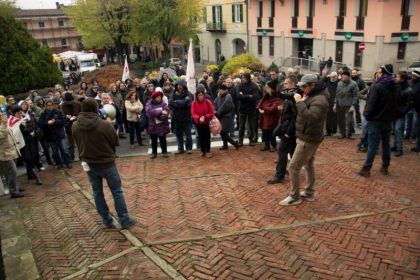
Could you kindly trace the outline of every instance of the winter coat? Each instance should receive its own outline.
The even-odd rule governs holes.
[[[239,112],[242,113],[249,113],[256,110],[257,101],[259,98],[259,90],[258,86],[254,83],[250,82],[246,83],[241,84],[238,90],[239,108]],[[242,91],[242,95],[240,94]]]
[[[330,95],[329,102],[329,107],[330,111],[332,111],[335,103],[336,94],[337,90],[338,82],[339,82],[338,80],[334,81],[331,81],[329,78],[328,81],[327,80],[326,85]]]
[[[398,97],[397,107],[396,112],[396,119],[401,118],[405,116],[409,110],[410,108],[410,101],[411,101],[413,97],[413,93],[412,88],[408,86],[408,82],[404,82],[406,83],[400,84],[401,90],[400,94]]]
[[[364,81],[360,76],[356,76],[356,77],[351,79],[355,82],[356,82],[356,83],[360,92],[362,90],[366,87],[366,85]]]
[[[22,132],[20,128],[21,122],[22,124],[22,119],[19,119],[13,116],[10,116],[8,120],[8,126],[9,128],[12,132],[14,136],[17,141],[19,149],[20,150],[26,146],[25,141]]]
[[[148,131],[149,135],[164,136],[170,132],[168,117],[169,113],[168,105],[162,102],[157,104],[153,99],[146,104],[146,114],[148,118]],[[168,114],[165,115],[161,113],[167,110]]]
[[[277,126],[273,132],[275,136],[283,137],[287,134],[290,137],[295,137],[296,133],[296,116],[297,112],[295,103],[294,99],[294,95],[297,91],[297,89],[291,89],[281,93],[281,98],[285,101],[283,101],[281,114],[279,122]]]
[[[281,103],[281,99],[278,95],[274,95],[270,96],[271,95],[266,94],[260,102],[258,103],[257,108],[265,111],[263,112],[265,113],[260,114],[259,123],[259,127],[264,130],[273,130],[277,125],[280,117],[280,113],[278,109],[278,107]]]
[[[413,105],[412,105],[414,109],[415,109],[417,113],[420,113],[420,78],[417,78],[412,80],[413,99]]]
[[[169,102],[169,106],[172,111],[172,121],[176,123],[177,122],[191,122],[191,106],[194,96],[187,90],[187,85],[185,80],[178,80],[177,85],[183,85],[183,91],[179,92],[177,88],[171,96]]]
[[[235,86],[231,88],[228,88],[228,91],[229,93],[232,97],[233,105],[234,103],[235,112],[237,112],[239,108],[239,105],[238,92],[237,88]]]
[[[232,96],[226,92],[222,95],[220,95],[215,99],[214,103],[214,107],[216,112],[216,115],[220,122],[222,126],[222,131],[228,132],[231,128],[232,124],[234,120],[234,105],[232,100]]]
[[[359,90],[355,81],[350,80],[348,81],[342,81],[338,82],[335,101],[336,104],[341,107],[349,107],[357,104]]]
[[[215,112],[211,101],[205,98],[203,102],[199,102],[196,97],[196,100],[193,101],[191,109],[192,111],[192,117],[195,124],[202,125],[209,124],[211,120],[215,115]],[[200,121],[200,119],[203,115],[205,118],[203,122]]]
[[[24,160],[29,160],[33,159],[38,151],[38,125],[35,118],[34,114],[32,111],[28,111],[28,115],[30,116],[30,120],[26,120],[26,126],[22,125],[20,125],[20,129],[25,142],[25,148],[21,150],[21,153]]]
[[[127,113],[127,120],[131,122],[138,122],[139,120],[139,115],[143,109],[143,104],[138,100],[133,103],[130,100],[126,100],[125,102],[125,106]]]
[[[60,110],[56,109],[50,110],[45,109],[41,115],[39,119],[39,125],[43,132],[44,138],[47,142],[54,142],[59,141],[65,138],[66,136],[64,128],[65,120],[64,113]],[[53,125],[49,125],[47,121],[55,119],[55,123]]]
[[[110,95],[111,99],[112,99],[113,103],[119,111],[122,111],[124,108],[124,100],[122,94],[119,92],[112,93],[111,91]]]
[[[395,119],[397,105],[396,107],[397,98],[400,93],[400,88],[398,84],[390,77],[384,77],[389,79],[381,79],[374,84],[370,87],[369,94],[364,114],[367,121],[382,123],[390,125],[390,123]]]
[[[324,138],[324,129],[328,111],[329,101],[328,102],[329,96],[328,90],[319,85],[312,90],[309,94],[302,102],[296,103],[297,116],[296,119],[296,136],[301,140],[306,142],[315,143],[321,143]]]
[[[77,121],[73,124],[72,133],[79,151],[81,159],[91,165],[104,168],[110,167],[114,164],[116,156],[115,151],[115,147],[118,146],[118,137],[115,130],[112,125],[112,124],[107,121],[100,119],[97,113],[91,112],[81,112],[78,117]]]
[[[63,112],[65,116],[65,128],[67,133],[71,133],[71,128],[74,121],[71,121],[68,117],[67,119],[67,115],[71,116],[75,116],[77,117],[81,111],[81,103],[78,101],[74,100],[72,101],[63,101],[61,105],[60,105]]]
[[[12,130],[1,122],[0,125],[0,161],[7,161],[17,159],[20,154],[19,149],[20,151],[19,144],[19,143],[14,134]]]

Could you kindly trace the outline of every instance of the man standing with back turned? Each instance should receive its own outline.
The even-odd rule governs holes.
[[[329,94],[327,89],[323,87],[323,84],[319,82],[316,74],[306,74],[298,84],[303,93],[303,97],[297,93],[294,96],[296,104],[297,115],[296,120],[296,129],[297,145],[289,166],[289,171],[292,187],[291,194],[278,204],[285,206],[300,204],[302,198],[308,201],[314,201],[314,192],[315,178],[314,157],[317,150],[324,138],[324,128],[329,106]],[[307,185],[304,191],[300,192],[300,171],[304,166],[307,174]]]
[[[96,207],[103,220],[106,228],[113,228],[113,221],[104,197],[103,188],[103,179],[105,179],[111,191],[114,201],[115,209],[117,213],[122,229],[126,229],[135,224],[135,221],[129,217],[124,196],[121,187],[121,180],[115,162],[116,155],[115,148],[118,144],[118,137],[109,119],[103,120],[99,118],[97,102],[91,98],[87,98],[82,104],[81,112],[78,117],[78,119],[73,125],[73,135],[78,148],[82,164],[87,174],[93,190],[93,195]]]

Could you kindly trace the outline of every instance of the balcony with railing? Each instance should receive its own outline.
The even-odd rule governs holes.
[[[225,22],[208,22],[206,25],[206,30],[210,32],[226,32],[226,27]]]
[[[337,19],[336,25],[336,29],[344,29],[344,17],[340,16],[338,16]]]
[[[402,17],[402,21],[401,28],[403,30],[408,30],[410,27],[410,16],[406,16],[406,15]]]
[[[363,17],[357,17],[356,20],[356,30],[364,30],[364,28],[365,18]]]

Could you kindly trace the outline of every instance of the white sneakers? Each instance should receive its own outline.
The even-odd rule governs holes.
[[[312,194],[312,196],[308,196],[305,192],[306,191],[303,191],[299,193],[301,198],[297,199],[296,199],[291,196],[286,197],[286,198],[279,202],[279,205],[285,206],[296,205],[302,203],[302,198],[306,200],[307,201],[311,202],[315,200],[315,198]]]

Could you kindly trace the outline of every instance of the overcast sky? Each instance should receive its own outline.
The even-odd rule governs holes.
[[[71,4],[74,0],[16,0],[16,5],[18,8],[27,9],[52,9],[56,8],[56,4],[54,3],[58,2],[65,5]]]

